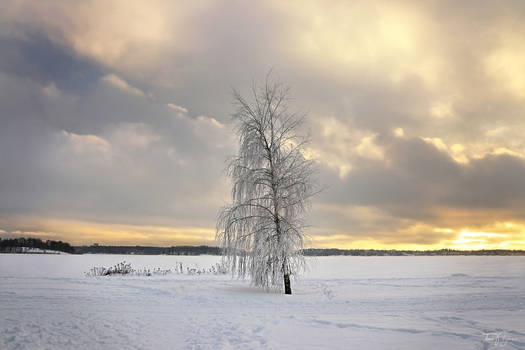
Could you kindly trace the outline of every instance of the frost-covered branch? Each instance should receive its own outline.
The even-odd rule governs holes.
[[[311,196],[316,193],[314,161],[303,156],[309,139],[300,133],[305,117],[289,111],[288,104],[289,89],[281,84],[271,82],[268,76],[265,85],[260,89],[254,84],[252,88],[252,101],[245,100],[238,92],[234,91],[234,99],[237,109],[233,116],[239,141],[239,154],[228,163],[227,174],[232,178],[232,203],[219,212],[217,223],[217,240],[221,243],[225,259],[233,274],[244,277],[249,274],[255,285],[267,288],[280,286],[284,279],[285,293],[291,293],[289,277],[301,271],[304,266],[304,261],[301,255],[305,238],[303,217],[308,209]]]

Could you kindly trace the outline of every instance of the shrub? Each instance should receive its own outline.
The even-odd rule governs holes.
[[[183,264],[180,262],[176,262],[174,270],[168,269],[155,268],[151,269],[136,269],[132,268],[131,263],[127,263],[124,261],[108,268],[104,267],[94,267],[84,274],[88,277],[120,275],[142,276],[165,275],[174,272],[178,274],[184,274]],[[214,274],[212,275],[226,274],[227,270],[224,265],[220,263],[217,263],[206,270],[205,268],[200,269],[195,267],[186,267],[186,274],[189,275]]]
[[[153,268],[152,270],[148,269],[132,269],[131,263],[126,263],[125,261],[118,263],[112,267],[107,268],[105,267],[94,267],[84,274],[89,277],[101,276],[120,275],[144,276],[161,275],[165,275],[172,272],[170,269]]]

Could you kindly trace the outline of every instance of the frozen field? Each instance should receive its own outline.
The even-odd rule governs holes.
[[[0,254],[0,349],[330,349],[525,349],[525,257],[326,257],[309,259],[311,269],[300,280],[292,282],[294,296],[261,292],[247,283],[224,276],[207,275],[193,276],[174,274],[150,277],[86,277],[82,274],[94,266],[109,266],[126,259],[137,268],[174,268],[176,262],[183,262],[184,266],[210,267],[219,257],[80,255],[18,255]]]

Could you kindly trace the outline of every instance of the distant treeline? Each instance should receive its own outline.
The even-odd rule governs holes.
[[[221,248],[212,246],[178,246],[164,247],[142,246],[109,246],[94,244],[90,246],[72,246],[67,242],[49,240],[43,241],[37,238],[22,238],[4,239],[0,238],[0,253],[16,253],[23,252],[20,247],[34,248],[80,254],[124,254],[147,255],[221,255]],[[454,256],[463,255],[474,255],[478,256],[497,255],[525,255],[525,251],[521,250],[455,250],[449,249],[418,251],[408,250],[387,250],[365,249],[338,249],[336,248],[324,249],[311,248],[302,250],[305,256],[437,256],[450,255]]]
[[[77,253],[82,254],[125,254],[148,255],[220,255],[221,253],[220,248],[207,246],[181,246],[163,247],[141,246],[114,246],[92,245],[90,246],[76,246],[75,249]]]
[[[455,255],[525,255],[525,251],[519,250],[474,250],[470,251],[446,249],[422,251],[402,250],[351,249],[338,249],[334,248],[326,249],[317,249],[313,248],[303,250],[304,256],[432,256]],[[89,253],[94,254],[126,254],[149,255],[221,255],[221,250],[219,247],[203,246],[183,246],[161,247],[137,246],[111,246],[94,245],[90,246],[79,246],[75,247],[76,253],[83,254]]]
[[[525,255],[525,251],[521,250],[503,250],[499,249],[493,250],[458,250],[446,249],[421,251],[405,250],[386,250],[364,249],[338,249],[334,248],[324,249],[316,249],[315,248],[302,250],[305,256],[385,256],[437,256],[452,255],[456,256],[473,255],[479,256],[494,255]]]
[[[69,253],[75,253],[75,249],[68,243],[60,241],[56,241],[50,240],[43,241],[37,238],[25,238],[21,237],[21,238],[4,239],[0,238],[0,252],[5,253],[15,253],[24,252],[19,248],[33,248],[45,250],[57,251]]]

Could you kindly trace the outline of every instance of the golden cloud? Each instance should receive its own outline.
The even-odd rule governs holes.
[[[0,219],[0,224],[3,228],[14,227],[18,228],[9,231],[11,235],[30,236],[35,236],[47,239],[60,239],[76,245],[97,243],[114,245],[118,244],[127,245],[150,245],[157,246],[213,244],[216,231],[212,228],[198,227],[159,226],[151,225],[138,225],[103,223],[88,221],[31,218],[23,219],[19,218],[15,220]]]
[[[486,72],[496,83],[501,89],[508,92],[517,98],[521,99],[525,99],[525,47],[523,44],[523,36],[517,33],[512,34],[506,33],[501,33],[501,44],[495,49],[485,58],[484,63]]]
[[[295,26],[295,30],[291,30],[288,45],[293,54],[303,60],[316,63],[322,66],[327,65],[333,68],[334,64],[344,70],[348,68],[366,72],[373,75],[379,74],[387,77],[394,83],[415,75],[432,87],[439,82],[440,73],[443,63],[435,47],[428,45],[434,37],[434,30],[423,14],[413,7],[402,6],[398,3],[394,4],[386,1],[362,2],[334,1],[328,7],[322,1],[303,1],[279,2],[276,6],[287,15]]]

